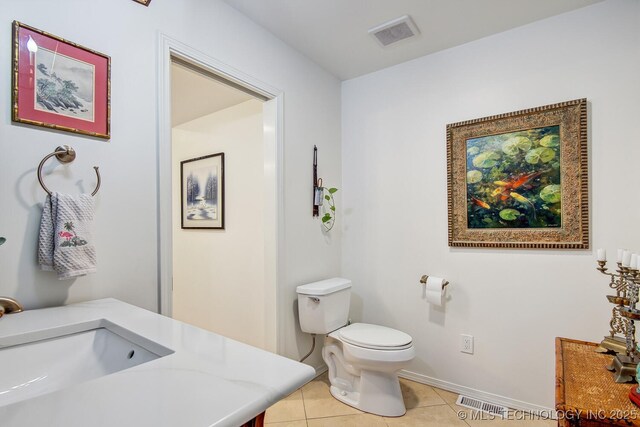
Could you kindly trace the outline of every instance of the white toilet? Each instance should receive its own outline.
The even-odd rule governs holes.
[[[402,416],[406,411],[398,379],[397,372],[404,367],[414,358],[415,354],[411,336],[403,332],[377,325],[358,323],[347,325],[348,321],[351,287],[351,281],[343,278],[333,278],[297,287],[300,324],[303,332],[314,334],[327,334],[322,352],[323,358],[329,369],[330,391],[335,398],[362,411],[384,416]]]

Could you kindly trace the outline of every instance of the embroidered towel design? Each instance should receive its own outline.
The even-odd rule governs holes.
[[[38,251],[38,260],[42,270],[57,271],[59,279],[67,279],[96,272],[96,255],[91,236],[90,225],[93,219],[93,200],[91,196],[84,194],[76,197],[53,192],[45,202],[40,229]]]

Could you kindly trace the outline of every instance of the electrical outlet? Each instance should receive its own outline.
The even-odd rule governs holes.
[[[460,351],[464,353],[473,354],[474,350],[474,337],[471,335],[461,334],[460,337],[461,337],[460,344]]]

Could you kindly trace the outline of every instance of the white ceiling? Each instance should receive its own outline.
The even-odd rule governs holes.
[[[603,0],[223,0],[342,80],[355,77],[526,24],[598,2]],[[420,35],[383,48],[367,33],[368,29],[405,14],[410,15],[421,31]]]
[[[214,79],[178,64],[172,62],[171,73],[172,126],[174,127],[204,116],[255,98],[246,93],[221,83]]]

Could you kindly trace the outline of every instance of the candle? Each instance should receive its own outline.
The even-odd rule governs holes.
[[[617,263],[622,263],[623,257],[623,255],[624,249],[617,249]]]
[[[630,268],[635,270],[636,269],[638,268],[638,256],[635,252],[631,255]]]
[[[597,250],[597,260],[600,261],[606,262],[606,250],[602,248],[598,249]]]
[[[622,261],[622,265],[625,267],[629,267],[630,266],[631,256],[632,255],[630,251],[626,250],[623,253]]]

